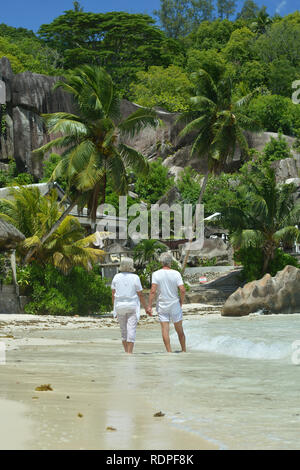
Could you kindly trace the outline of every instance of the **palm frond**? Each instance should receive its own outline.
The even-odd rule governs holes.
[[[246,229],[244,230],[235,232],[231,237],[231,241],[234,247],[237,248],[250,248],[248,247],[260,248],[264,242],[264,238],[261,232],[251,229]]]
[[[191,74],[192,81],[195,83],[195,90],[197,95],[201,96],[205,96],[209,99],[215,103],[217,103],[218,99],[218,94],[216,85],[212,77],[203,69],[198,70],[198,71]]]
[[[238,108],[243,107],[249,104],[252,99],[256,96],[262,93],[262,87],[257,87],[250,93],[249,93],[238,100],[234,103],[234,106]]]
[[[121,134],[125,136],[133,137],[147,127],[154,127],[154,128],[158,127],[161,123],[155,111],[151,109],[145,108],[139,108],[136,112],[132,113],[129,117],[121,122],[118,127]]]
[[[75,138],[83,138],[89,134],[89,130],[86,124],[78,119],[73,119],[66,117],[61,116],[57,117],[54,115],[50,115],[49,119],[46,121],[49,134],[54,134],[61,133],[65,135],[72,136]],[[56,113],[59,114],[65,114],[63,113]]]
[[[63,136],[52,140],[46,144],[32,151],[33,154],[38,156],[39,155],[44,155],[54,147],[62,148],[67,146],[70,142],[70,137],[68,136]]]
[[[29,249],[33,247],[34,246],[40,246],[40,238],[36,235],[32,235],[34,236],[25,239],[22,243],[22,245],[25,247],[23,248]]]
[[[278,243],[281,242],[288,241],[293,243],[298,239],[299,235],[300,232],[298,228],[294,226],[286,226],[274,233],[274,238]]]
[[[138,174],[143,175],[148,174],[149,170],[149,163],[147,159],[139,152],[133,148],[123,143],[119,145],[119,152],[121,156],[126,167],[129,167],[135,170]]]
[[[122,156],[115,150],[114,156],[108,159],[106,164],[106,168],[107,172],[110,177],[113,184],[114,189],[117,193],[122,195],[127,194],[128,190],[128,180],[125,166],[123,160]]]
[[[194,120],[185,126],[179,134],[179,138],[182,138],[189,134],[193,132],[201,132],[207,124],[207,116],[203,115]]]

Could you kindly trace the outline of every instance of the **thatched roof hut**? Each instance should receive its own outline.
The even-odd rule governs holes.
[[[0,218],[0,252],[5,251],[7,251],[16,248],[19,242],[24,241],[25,237],[18,229],[4,220]]]

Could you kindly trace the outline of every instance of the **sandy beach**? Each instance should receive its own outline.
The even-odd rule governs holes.
[[[0,315],[0,341],[6,345],[6,362],[0,366],[0,449],[101,449],[105,450],[200,449],[219,449],[218,445],[203,438],[198,434],[180,429],[174,425],[166,408],[169,394],[175,394],[181,375],[175,371],[191,366],[193,359],[192,354],[178,354],[178,344],[174,344],[174,354],[165,354],[160,335],[160,327],[156,319],[147,319],[143,316],[138,329],[134,356],[125,355],[122,350],[118,325],[112,318],[52,317],[34,317],[27,315]],[[181,392],[171,416],[184,414],[185,398]],[[188,312],[196,317],[204,311],[197,306],[190,306]],[[42,385],[49,385],[52,390],[44,391],[35,390]],[[161,398],[153,397],[152,390],[156,392],[161,386]],[[166,375],[172,371],[170,382],[166,381]],[[153,416],[160,411],[163,416],[158,417]]]
[[[123,353],[118,323],[110,317],[57,317],[18,315],[0,315],[0,346],[6,345],[5,358],[2,351],[0,358],[0,449],[46,449],[161,450],[200,450],[204,449],[237,450],[290,450],[299,449],[300,416],[299,411],[299,376],[300,352],[292,348],[300,343],[299,334],[300,315],[267,315],[253,314],[248,317],[234,318],[222,317],[214,305],[189,304],[185,306],[184,324],[187,340],[187,353],[180,353],[177,335],[171,326],[172,355],[165,352],[157,319],[142,316],[137,331],[137,339],[133,356]],[[50,391],[40,391],[35,389],[43,385],[49,385]]]

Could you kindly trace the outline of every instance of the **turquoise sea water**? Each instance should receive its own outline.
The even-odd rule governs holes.
[[[184,416],[172,415],[173,424],[201,435],[219,444],[221,449],[300,449],[300,315],[281,315],[263,316],[258,314],[240,318],[204,317],[199,321],[186,321],[185,325],[189,354],[194,354],[194,364],[187,370],[182,370],[182,376],[177,386],[185,389],[186,404]]]

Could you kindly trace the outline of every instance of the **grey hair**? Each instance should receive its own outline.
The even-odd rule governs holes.
[[[173,256],[171,252],[165,252],[161,254],[160,259],[159,259],[163,266],[171,267],[172,262],[173,260]]]
[[[120,263],[119,272],[135,272],[134,264],[134,260],[133,259],[128,257],[123,257],[125,258],[122,258]]]

